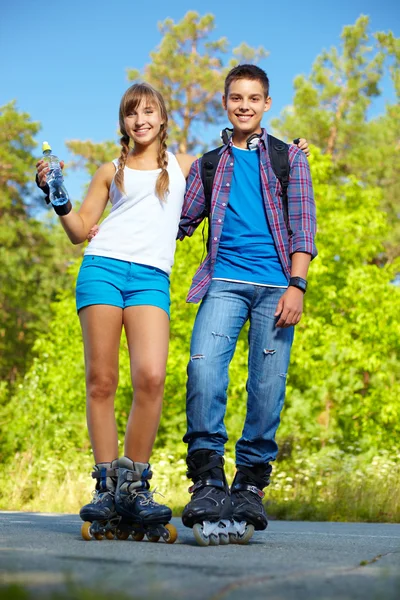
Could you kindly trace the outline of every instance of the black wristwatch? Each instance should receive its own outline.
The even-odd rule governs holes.
[[[307,281],[304,279],[300,277],[291,277],[289,281],[289,286],[297,287],[299,289],[305,293],[307,288]]]

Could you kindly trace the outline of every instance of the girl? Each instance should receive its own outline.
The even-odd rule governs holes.
[[[59,217],[71,243],[78,244],[85,241],[91,228],[98,222],[110,197],[112,209],[96,236],[86,249],[76,284],[76,301],[83,335],[86,376],[88,429],[96,463],[92,475],[97,481],[93,501],[81,508],[80,515],[85,522],[81,530],[84,538],[108,536],[127,537],[132,530],[137,540],[145,534],[154,541],[161,534],[167,542],[176,541],[176,531],[172,525],[165,526],[171,518],[171,509],[155,502],[149,488],[149,480],[152,475],[149,462],[161,415],[169,337],[169,276],[174,259],[175,243],[185,190],[185,181],[194,157],[170,154],[166,147],[168,117],[162,96],[148,84],[134,84],[126,91],[120,103],[119,117],[121,153],[119,158],[100,167],[94,176],[81,208],[76,213],[68,207],[69,213]],[[118,357],[122,327],[126,334],[130,356],[131,376],[134,395],[125,435],[125,456],[118,460],[118,443],[114,404],[118,381]],[[38,164],[38,181],[43,187],[48,169],[41,160]]]

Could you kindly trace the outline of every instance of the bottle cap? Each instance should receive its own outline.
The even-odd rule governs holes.
[[[48,142],[46,141],[44,141],[42,145],[42,151],[44,152],[50,150],[51,150],[51,148]]]

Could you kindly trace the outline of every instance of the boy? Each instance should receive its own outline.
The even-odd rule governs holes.
[[[290,180],[288,188],[289,228],[285,224],[279,183],[271,167],[266,131],[261,128],[262,116],[270,109],[269,81],[265,72],[255,65],[239,65],[231,70],[225,81],[223,106],[233,127],[232,137],[221,149],[212,191],[210,245],[209,252],[194,276],[187,301],[196,303],[202,300],[196,318],[192,335],[187,385],[187,431],[183,439],[188,445],[188,476],[195,484],[189,489],[193,496],[181,515],[184,525],[193,528],[197,541],[203,545],[229,542],[229,519],[238,525],[232,536],[245,543],[255,530],[264,530],[268,525],[262,500],[278,450],[275,437],[284,400],[286,379],[295,326],[301,318],[309,262],[317,253],[314,242],[316,227],[314,199],[308,162],[303,152],[294,146],[289,147]],[[247,413],[242,436],[236,443],[236,474],[230,490],[225,477],[223,454],[227,435],[224,423],[229,367],[240,331],[248,319],[250,321]],[[200,159],[194,162],[189,175],[178,238],[189,237],[207,214]]]

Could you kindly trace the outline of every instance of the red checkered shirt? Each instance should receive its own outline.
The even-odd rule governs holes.
[[[316,230],[316,213],[309,165],[305,154],[294,145],[289,146],[290,179],[288,189],[288,207],[290,228],[293,233],[289,236],[285,223],[281,198],[281,186],[272,169],[268,150],[267,133],[263,128],[260,146],[260,171],[264,205],[267,217],[278,254],[286,276],[289,281],[291,270],[291,255],[296,252],[309,253],[313,259],[318,253],[314,241]],[[205,259],[195,273],[187,298],[187,302],[197,303],[204,297],[211,282],[223,227],[226,208],[228,204],[234,166],[233,150],[231,141],[221,148],[219,161],[214,180],[211,201],[211,222],[210,249]],[[201,159],[197,159],[192,165],[187,182],[186,191],[177,238],[182,241],[185,236],[191,236],[197,227],[207,215],[204,191],[201,175]]]

